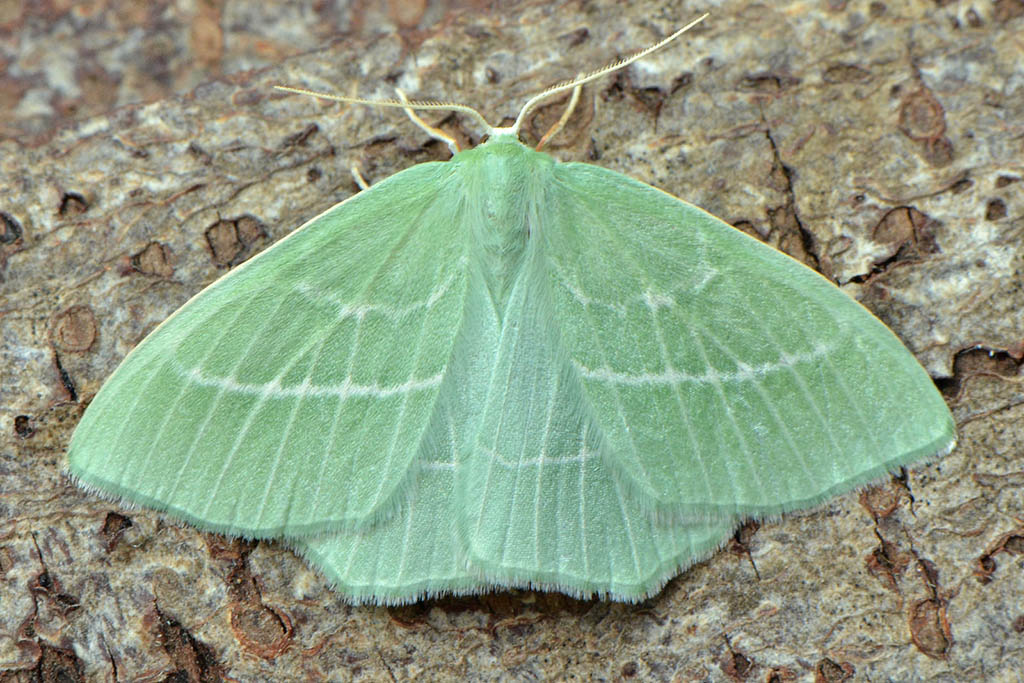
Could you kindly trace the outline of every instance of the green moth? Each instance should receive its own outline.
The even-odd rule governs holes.
[[[208,531],[287,542],[354,602],[399,603],[447,593],[475,593],[513,585],[633,602],[655,594],[674,575],[717,549],[741,521],[808,507],[874,480],[907,463],[948,452],[956,442],[952,416],[927,374],[886,326],[823,277],[694,206],[624,175],[592,165],[559,162],[517,140],[522,119],[540,98],[571,89],[658,49],[681,31],[632,58],[543,93],[529,102],[511,128],[488,127],[489,140],[444,162],[424,163],[404,170],[330,209],[197,294],[135,348],[92,400],[70,442],[67,471],[86,489],[160,510]],[[408,102],[383,103],[411,108],[469,108]]]

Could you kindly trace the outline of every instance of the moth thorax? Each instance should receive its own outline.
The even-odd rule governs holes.
[[[508,197],[492,196],[483,199],[476,237],[483,274],[493,301],[499,311],[504,309],[509,294],[525,263],[531,231],[526,212],[510,201]]]
[[[475,180],[480,191],[475,201],[475,215],[471,221],[474,244],[491,297],[499,311],[503,310],[513,286],[525,264],[533,227],[531,218],[534,214],[527,189],[529,179],[519,154],[503,154],[499,153],[488,158],[476,166],[477,175]]]

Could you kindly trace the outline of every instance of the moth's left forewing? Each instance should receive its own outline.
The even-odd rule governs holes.
[[[322,214],[196,295],[133,350],[93,399],[69,445],[69,470],[79,481],[114,496],[165,511],[205,529],[253,537],[309,534],[360,526],[390,516],[413,484],[418,458],[461,323],[467,278],[464,236],[459,233],[457,192],[453,194],[446,164],[430,163],[409,168]]]

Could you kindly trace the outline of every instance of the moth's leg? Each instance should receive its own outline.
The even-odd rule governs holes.
[[[446,143],[453,155],[460,151],[458,143],[454,138],[448,135],[441,130],[428,124],[424,121],[410,108],[406,107],[404,110],[410,119],[419,127],[432,137],[438,140]],[[402,90],[396,88],[397,93],[402,102],[408,102],[408,98]]]
[[[544,134],[538,143],[536,149],[539,150],[556,134],[563,128],[571,116],[578,102],[582,88],[582,84],[574,86],[569,103],[559,120]]]
[[[360,189],[364,191],[370,188],[370,186],[363,177],[360,172],[357,164],[352,164],[350,167],[350,172],[355,182]]]

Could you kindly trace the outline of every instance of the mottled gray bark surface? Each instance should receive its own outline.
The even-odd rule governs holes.
[[[191,680],[293,678],[593,677],[668,680],[1017,679],[1024,656],[1024,396],[1021,368],[1024,339],[1024,2],[638,3],[598,2],[525,3],[498,11],[471,3],[392,3],[388,10],[313,2],[255,14],[245,2],[201,3],[187,11],[172,3],[100,2],[59,10],[60,3],[0,6],[0,348],[0,679],[161,680],[177,672]],[[670,583],[663,593],[640,606],[576,601],[553,594],[515,592],[389,608],[350,607],[294,555],[273,543],[242,543],[176,526],[147,511],[127,509],[76,489],[60,474],[64,450],[84,406],[133,345],[192,294],[310,217],[357,191],[348,170],[355,163],[370,182],[448,152],[395,112],[320,103],[270,90],[279,82],[374,97],[390,96],[393,83],[422,98],[455,100],[478,106],[491,121],[511,120],[528,94],[654,41],[708,8],[713,17],[678,44],[587,89],[578,112],[550,150],[560,158],[589,161],[629,174],[692,201],[822,271],[887,322],[938,381],[955,413],[962,439],[954,454],[809,512],[745,527],[731,545]],[[470,145],[479,134],[455,115],[426,117]],[[557,103],[538,111],[526,129],[534,141],[562,111]]]

